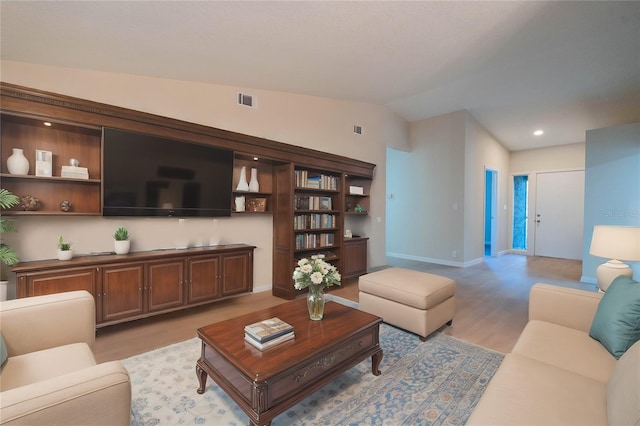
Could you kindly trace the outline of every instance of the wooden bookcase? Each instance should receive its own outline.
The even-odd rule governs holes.
[[[297,294],[293,287],[292,273],[297,259],[322,253],[342,271],[363,271],[361,251],[355,267],[351,260],[353,249],[345,250],[343,233],[345,217],[367,217],[367,212],[354,212],[351,206],[359,204],[368,212],[370,184],[374,174],[375,164],[293,145],[86,100],[0,82],[1,109],[0,114],[1,126],[0,175],[3,187],[19,196],[32,195],[41,201],[36,211],[24,211],[18,207],[3,212],[4,215],[102,215],[102,127],[110,127],[227,149],[234,151],[233,196],[245,196],[245,212],[232,212],[232,217],[250,214],[273,214],[273,295],[290,299]],[[131,265],[131,269],[96,272],[94,268],[74,259],[63,274],[65,278],[18,283],[18,298],[42,292],[54,292],[74,288],[86,288],[98,298],[103,297],[104,288],[126,282],[135,283],[142,277],[159,277],[155,289],[164,288],[162,277],[205,276],[220,266],[215,262],[232,261],[226,258],[209,260],[199,256],[199,262],[182,264],[179,260],[169,265]],[[102,325],[200,303],[244,291],[244,286],[224,285],[213,292],[211,287],[194,282],[182,292],[170,286],[160,294],[146,293],[130,299],[136,301],[134,306],[122,306],[101,300],[97,301],[98,320]],[[29,176],[9,175],[6,161],[14,148],[21,148],[31,164]],[[313,188],[295,184],[296,170],[306,172],[312,179],[323,175],[335,177],[338,185],[333,188]],[[53,175],[49,177],[34,176],[36,149],[51,151],[53,155]],[[259,192],[236,191],[241,167],[246,167],[248,180],[251,168],[258,168]],[[89,179],[70,179],[59,176],[62,165],[68,165],[71,158],[78,159],[81,167],[88,167]],[[323,220],[323,215],[331,216],[331,226],[309,229],[294,229],[294,220],[311,221]],[[301,197],[318,197],[316,208],[295,209],[295,201]],[[265,200],[265,212],[251,209],[252,200]],[[349,185],[361,185],[364,189],[361,195],[349,194]],[[70,212],[61,211],[60,204],[62,200],[70,200],[72,207]],[[13,271],[18,272],[24,264],[19,264]],[[44,269],[48,261],[37,264]],[[132,261],[134,254],[129,254],[127,259]],[[51,122],[52,126],[44,126],[45,121]],[[325,208],[329,199],[332,207]]]

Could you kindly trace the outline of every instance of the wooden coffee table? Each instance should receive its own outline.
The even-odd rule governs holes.
[[[331,381],[337,376],[368,357],[372,358],[372,374],[378,375],[383,352],[379,345],[379,326],[382,321],[379,317],[330,301],[326,302],[323,321],[313,321],[309,319],[306,299],[302,298],[273,307],[200,328],[196,331],[202,342],[202,354],[195,367],[200,385],[197,392],[202,394],[205,390],[208,375],[248,414],[251,425],[269,425],[273,418]],[[244,327],[249,324],[276,316],[294,326],[295,338],[264,351],[260,351],[244,341]]]

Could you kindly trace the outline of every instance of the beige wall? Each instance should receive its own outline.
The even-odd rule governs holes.
[[[376,105],[286,93],[110,73],[53,67],[5,61],[0,64],[2,81],[133,109],[337,154],[377,164],[371,192],[370,216],[359,224],[358,233],[370,237],[369,266],[385,265],[385,202],[386,146],[408,149],[408,123],[386,108]],[[116,226],[126,225],[133,235],[132,250],[147,250],[174,246],[183,233],[175,219],[116,219],[87,217],[77,218],[16,217],[19,233],[7,236],[7,240],[25,261],[55,257],[57,236],[61,234],[74,243],[76,253],[111,250],[111,235]],[[243,217],[218,219],[215,227],[212,219],[188,219],[185,226],[193,246],[216,234],[224,242],[241,242],[256,245],[254,286],[259,290],[271,288],[272,220],[270,216]],[[257,96],[257,108],[251,109],[237,105],[237,95],[239,91]],[[353,135],[353,124],[363,126],[363,135]]]
[[[584,169],[585,165],[585,143],[577,143],[575,144],[563,145],[552,147],[512,152],[510,156],[510,164],[509,169],[512,174],[520,174],[532,172]]]
[[[496,243],[497,253],[506,252],[509,231],[507,209],[509,196],[508,192],[509,172],[509,151],[500,144],[498,140],[474,119],[468,112],[466,118],[465,180],[464,238],[464,255],[463,260],[467,264],[481,261],[484,255],[485,203],[485,170],[490,169],[497,172],[497,216],[495,221],[497,230]]]
[[[387,200],[388,223],[387,228],[387,251],[392,256],[408,259],[458,266],[465,266],[482,261],[484,245],[484,200],[485,168],[498,171],[498,203],[502,207],[507,203],[509,152],[466,111],[459,111],[411,123],[410,128],[411,152],[404,152],[390,149],[388,153]],[[506,211],[499,209],[497,222],[498,236],[497,244],[499,253],[506,250],[507,234]]]

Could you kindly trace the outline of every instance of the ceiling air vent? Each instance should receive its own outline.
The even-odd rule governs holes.
[[[238,104],[241,105],[250,107],[254,107],[255,101],[253,96],[251,95],[246,94],[242,93],[238,93]]]
[[[356,125],[354,125],[354,130],[353,130],[355,134],[357,134],[361,135],[362,133],[362,126]]]

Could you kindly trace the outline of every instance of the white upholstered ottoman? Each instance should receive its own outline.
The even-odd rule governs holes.
[[[382,317],[383,321],[419,335],[421,340],[425,340],[428,335],[446,324],[451,325],[455,310],[455,281],[449,278],[423,272],[394,267],[363,275],[359,277],[359,309],[372,314]]]

